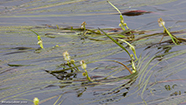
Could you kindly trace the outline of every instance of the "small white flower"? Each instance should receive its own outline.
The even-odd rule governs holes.
[[[39,40],[37,44],[39,45],[42,44],[42,40]]]
[[[66,61],[70,61],[70,56],[68,52],[66,50],[63,54],[64,60]]]
[[[165,23],[162,18],[159,18],[158,20],[158,24],[160,27],[165,26]]]
[[[82,69],[86,69],[87,67],[87,66],[84,60],[82,60],[80,61],[81,67]]]

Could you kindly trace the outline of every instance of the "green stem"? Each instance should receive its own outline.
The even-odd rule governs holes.
[[[72,63],[77,70],[80,71],[77,66],[76,66],[74,62]]]
[[[138,60],[136,53],[135,47],[125,40],[123,39],[119,39],[119,40],[124,42],[130,46],[132,51],[133,51],[133,52],[135,56],[136,60]]]
[[[110,1],[107,1],[110,5],[116,9],[121,16],[122,16],[122,15],[118,8],[113,5]]]
[[[111,37],[101,29],[99,27],[98,29],[102,32],[115,43],[124,50],[125,50],[125,53],[126,51],[129,56],[131,59],[130,54],[125,47],[124,47],[120,44],[114,39]]]
[[[71,68],[71,72],[75,72],[74,71],[69,61],[67,61],[68,66]]]
[[[176,43],[177,41],[178,42],[176,38],[172,36],[172,34],[168,31],[164,25],[161,25],[165,28],[164,29],[166,32],[171,38],[174,44],[175,42],[175,45],[179,45]],[[176,42],[174,41],[176,40]]]
[[[89,81],[92,82],[91,78],[88,76],[88,73],[86,69],[85,70],[86,76]]]
[[[120,15],[120,23],[123,25],[121,27],[124,32],[125,30],[125,25],[127,29],[129,29],[127,25],[126,24],[125,22],[124,24],[124,19],[121,13],[118,8],[114,6],[111,2],[107,1],[111,6],[115,8]]]

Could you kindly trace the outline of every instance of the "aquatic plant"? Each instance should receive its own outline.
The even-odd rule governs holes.
[[[84,29],[85,32],[86,28],[85,26],[87,25],[85,21],[81,24],[81,28]]]
[[[80,62],[82,70],[83,68],[85,72],[81,74],[84,76],[86,76],[88,81],[91,82],[92,82],[92,81],[88,74],[87,69],[86,71],[87,66],[84,60],[81,60]]]
[[[178,39],[169,32],[165,26],[165,20],[164,22],[162,18],[159,18],[158,20],[158,24],[161,28],[163,25],[164,31],[164,32],[168,34],[172,40],[175,45],[178,45],[179,43]]]
[[[126,43],[133,52],[135,56],[136,60],[138,60],[138,56],[137,58],[135,47],[131,44],[125,40],[123,39],[118,39],[118,40]]]
[[[124,18],[123,18],[122,14],[118,8],[113,5],[110,1],[107,1],[111,6],[115,8],[120,15],[120,22],[119,26],[123,29],[124,32],[125,30],[125,26],[128,30],[130,28],[126,25],[128,24],[124,22]]]
[[[71,64],[73,64],[77,71],[80,71],[77,66],[76,67],[75,60],[73,58],[72,60],[68,52],[69,51],[65,51],[63,54],[64,60],[67,61],[67,65],[70,67],[72,72],[75,70],[73,69]]]
[[[125,30],[122,34],[119,27],[118,29],[109,28],[100,30],[94,29],[88,29],[82,25],[82,28],[69,28],[49,27],[51,28],[44,27],[43,29],[39,28],[39,30],[48,33],[47,31],[51,31],[55,33],[53,38],[58,36],[59,31],[66,34],[61,37],[72,35],[73,41],[64,42],[60,40],[59,47],[46,48],[41,54],[33,54],[32,49],[35,48],[21,47],[12,48],[19,51],[9,53],[2,51],[3,55],[5,53],[6,57],[2,56],[1,64],[1,82],[2,86],[0,94],[1,100],[19,100],[23,97],[29,97],[32,95],[36,96],[36,94],[42,96],[42,92],[46,95],[40,104],[48,101],[55,102],[54,105],[61,104],[65,101],[69,102],[69,99],[73,99],[77,96],[77,100],[74,104],[108,104],[106,103],[117,104],[122,99],[127,98],[124,102],[129,99],[132,99],[124,104],[156,104],[158,103],[165,104],[163,101],[167,100],[167,104],[181,103],[185,102],[185,91],[183,87],[175,86],[177,90],[173,93],[174,89],[170,90],[169,82],[182,80],[181,86],[185,86],[185,79],[178,75],[181,79],[172,79],[171,76],[185,69],[185,62],[184,56],[178,56],[185,54],[186,50],[179,48],[185,46],[178,46],[173,48],[172,40],[170,39],[160,43],[150,37],[156,37],[159,41],[159,36],[163,33],[156,33],[156,31],[148,30],[138,31],[140,30]],[[145,54],[142,52],[143,56],[137,56],[136,48],[143,48],[148,47],[145,50],[151,47],[150,52],[154,49],[157,50],[151,55]],[[8,59],[7,55],[17,53],[16,55],[19,55],[20,50],[30,52],[28,57],[28,53],[20,54],[23,57],[17,57]],[[81,43],[79,38],[76,33],[83,33],[82,35],[86,35],[87,40],[85,44]],[[185,33],[185,29],[172,32],[170,34],[174,37],[174,33],[184,36]],[[115,55],[123,54],[123,50],[129,53],[118,61]],[[130,39],[124,35],[133,33],[137,34],[135,38]],[[67,51],[62,61],[61,52],[65,50],[71,51],[70,55]],[[87,62],[79,64],[79,62],[72,59],[73,58],[82,59]],[[58,79],[56,79],[42,71],[46,69],[50,69],[46,72],[50,73]],[[166,92],[166,97],[162,97],[160,93],[164,92],[164,87]],[[186,41],[184,38],[177,38],[173,41],[177,39],[180,41]],[[133,99],[139,98],[140,95],[143,102]],[[109,37],[114,43],[109,43],[111,42],[104,37]],[[96,72],[91,72],[91,79],[88,75],[89,71],[95,71]],[[159,83],[161,87],[152,87]],[[22,61],[27,64],[16,64]],[[87,84],[82,84],[88,81],[94,81]],[[92,64],[88,69],[86,64],[90,64]],[[81,72],[78,67],[82,67],[83,71]],[[82,72],[86,79],[82,78]],[[154,34],[145,33],[150,31]],[[170,97],[168,96],[167,92],[170,92]],[[22,31],[26,27],[20,28]],[[8,32],[11,30],[2,30],[4,31]],[[122,59],[126,57],[126,62]],[[118,49],[119,46],[124,50]],[[165,60],[166,65],[162,64]],[[112,46],[116,43],[118,46]],[[131,75],[128,75],[127,69]],[[7,69],[3,67],[7,65]],[[175,98],[171,96],[175,94]],[[71,53],[75,56],[70,56]],[[169,61],[170,57],[173,60]],[[12,32],[19,32],[16,30]],[[169,78],[168,81],[164,79]],[[130,57],[129,60],[126,56]],[[9,73],[10,69],[12,73]],[[71,72],[68,70],[74,70]],[[165,87],[163,83],[166,83]],[[69,34],[68,32],[73,32]],[[56,45],[56,40],[54,42]],[[31,97],[31,102],[33,102]]]
[[[75,62],[76,61],[72,59],[71,62],[71,64],[73,64],[77,71],[80,71],[78,67],[76,66]]]
[[[127,69],[131,74],[136,72],[136,69],[134,60],[135,60],[132,53],[131,55],[128,50],[114,39],[106,33],[101,29],[100,28],[98,29],[102,31],[100,32],[102,32],[115,43],[120,47],[128,54],[131,59],[131,62],[133,70],[132,73],[130,72],[131,70],[130,71],[127,67]],[[123,41],[128,44],[135,55],[136,59],[137,60],[138,60],[135,49],[135,47],[127,42],[128,41],[122,40]],[[126,68],[126,67],[125,66],[125,68]]]
[[[131,55],[125,47],[124,47],[114,39],[108,35],[108,34],[103,31],[104,30],[98,29],[100,30],[109,38],[120,47],[126,52],[127,52],[127,53],[131,59],[131,63],[133,70],[132,72],[135,73],[136,71],[135,63],[134,60],[135,60],[132,53]],[[125,30],[125,26],[128,30],[129,29],[127,25],[124,21],[124,19],[121,13],[118,8],[114,6],[111,2],[107,1],[110,5],[116,9],[120,15],[120,22],[119,26],[123,29],[124,32]],[[135,47],[125,40],[123,39],[117,39],[120,41],[124,42],[128,45],[129,45],[130,48],[133,52],[135,56],[136,60],[138,60],[136,53]],[[129,32],[131,33],[130,30]],[[130,73],[130,70],[129,71]]]
[[[40,48],[44,49],[42,40],[39,34],[32,30],[29,31],[31,31],[37,35],[38,43],[36,44],[40,45]]]

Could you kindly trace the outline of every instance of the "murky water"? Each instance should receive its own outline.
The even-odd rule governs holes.
[[[108,33],[114,28],[119,28],[119,16],[113,7],[103,0],[93,0],[89,1],[85,0],[65,0],[61,1],[57,0],[8,0],[1,0],[0,3],[0,56],[0,100],[6,102],[14,100],[25,101],[30,105],[35,96],[41,100],[41,105],[64,104],[72,105],[77,104],[117,104],[121,105],[126,104],[145,104],[144,99],[147,104],[184,104],[186,92],[185,87],[186,78],[185,53],[185,41],[177,46],[169,43],[157,44],[162,38],[162,34],[149,37],[143,39],[132,43],[136,48],[138,57],[142,59],[136,65],[138,70],[145,71],[140,73],[137,79],[131,82],[129,77],[123,77],[131,74],[119,64],[112,60],[116,60],[125,64],[129,64],[129,58],[126,52],[125,52],[114,43],[103,35],[89,34],[85,36],[81,36],[83,32],[78,30],[62,29],[71,26],[78,29],[85,20],[87,29],[109,28]],[[166,27],[179,38],[185,38],[186,21],[185,16],[185,0],[180,0],[113,0],[112,3],[122,11],[131,10],[135,9],[140,10],[151,11],[152,13],[136,16],[124,16],[125,21],[130,29],[143,30],[148,31],[143,34],[135,35],[136,38],[143,36],[163,33],[163,28],[158,27],[157,19],[162,17],[166,23]],[[75,64],[78,65],[80,60],[85,60],[88,66],[87,71],[94,81],[93,83],[86,83],[86,78],[82,76],[83,71],[80,66],[81,71],[72,73],[68,70],[66,76],[66,72],[50,74],[45,71],[61,70],[65,67],[63,65],[65,62],[62,54],[67,50],[70,54],[71,58],[75,60]],[[43,43],[45,49],[38,49],[37,36],[28,29],[34,30],[41,36]],[[148,64],[148,62],[154,55],[158,56]],[[167,41],[171,37],[165,37],[162,41]],[[58,25],[61,29],[57,29]],[[129,50],[131,54],[133,52]]]

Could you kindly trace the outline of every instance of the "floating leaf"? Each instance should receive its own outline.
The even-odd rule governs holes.
[[[123,12],[122,15],[131,16],[137,16],[149,13],[153,13],[151,11],[139,10],[128,10],[130,11]]]

